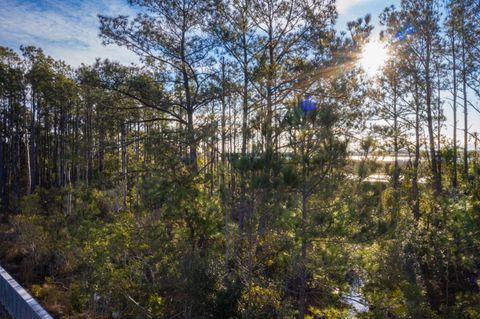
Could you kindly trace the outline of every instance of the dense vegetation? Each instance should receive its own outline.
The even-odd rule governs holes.
[[[368,16],[348,24],[348,32],[335,31],[336,11],[334,1],[300,0],[176,0],[164,1],[130,0],[140,12],[136,18],[99,16],[102,41],[128,48],[138,54],[141,64],[126,66],[106,60],[74,69],[45,55],[40,48],[22,47],[20,53],[0,47],[0,195],[1,199],[0,260],[54,315],[64,318],[348,318],[480,318],[480,170],[477,134],[469,130],[469,112],[478,112],[480,73],[480,4],[474,0],[403,0],[400,8],[388,8],[381,14],[382,41],[388,45],[389,59],[377,77],[368,77],[358,66],[358,58],[373,29]],[[382,171],[389,177],[386,183],[370,182],[366,177]],[[394,158],[389,164],[376,163],[371,154],[390,154]],[[446,127],[445,108],[454,109],[454,127]],[[398,160],[402,153],[410,158],[405,162]],[[352,153],[359,155],[361,161],[352,161]],[[350,305],[363,309],[355,315]]]

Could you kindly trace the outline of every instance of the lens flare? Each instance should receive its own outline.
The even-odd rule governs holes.
[[[409,38],[409,36],[412,36],[415,32],[414,28],[410,25],[406,25],[404,28],[396,33],[395,37],[397,40],[398,41],[402,41]]]
[[[381,43],[377,41],[371,41],[365,45],[362,51],[361,56],[359,61],[361,66],[368,75],[372,76],[376,74],[384,64],[387,60],[388,56],[387,48]]]
[[[301,101],[301,106],[303,110],[303,111],[307,113],[315,110],[317,106],[317,102],[313,97],[309,96],[307,98]]]

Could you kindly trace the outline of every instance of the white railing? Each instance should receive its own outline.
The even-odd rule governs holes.
[[[3,307],[13,319],[53,319],[38,303],[27,291],[23,288],[0,266],[0,303]]]

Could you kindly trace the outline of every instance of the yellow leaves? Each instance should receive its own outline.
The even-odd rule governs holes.
[[[33,286],[32,284],[31,290],[32,294],[37,297],[41,295],[42,289],[43,288],[39,285],[34,284]]]
[[[68,311],[69,301],[69,293],[63,289],[49,277],[45,277],[45,282],[41,285],[32,285],[31,290],[32,294],[36,297],[41,299],[47,310],[55,314],[60,317],[64,315]]]
[[[280,291],[272,283],[268,283],[265,288],[258,284],[254,283],[249,287],[247,287],[244,291],[242,295],[242,302],[245,308],[255,309],[256,313],[261,313],[269,308],[273,308],[276,309],[280,308],[281,302],[281,298]]]
[[[309,312],[313,315],[307,315],[306,318],[311,319],[317,318],[336,319],[341,319],[348,318],[349,313],[349,309],[341,309],[331,306],[326,307],[322,309],[311,306],[308,308]]]
[[[148,304],[149,312],[152,313],[160,313],[164,307],[165,301],[162,297],[155,293],[151,295],[150,295],[148,299]]]

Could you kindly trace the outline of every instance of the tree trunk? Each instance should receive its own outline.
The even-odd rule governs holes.
[[[262,203],[262,208],[258,228],[260,233],[263,233],[267,226],[267,222],[270,216],[268,205],[268,202],[271,197],[272,190],[270,185],[273,154],[273,139],[272,141],[273,133],[272,129],[273,113],[273,94],[275,61],[274,52],[274,40],[272,11],[274,10],[271,3],[269,3],[269,17],[268,48],[268,56],[266,90],[266,115],[264,119],[264,124],[262,138],[264,138],[265,151],[264,164],[264,171],[266,184],[263,186]]]
[[[438,161],[436,152],[435,147],[435,139],[433,129],[432,101],[432,84],[430,67],[431,61],[431,39],[428,39],[429,43],[427,43],[425,62],[425,80],[427,89],[426,96],[427,118],[428,129],[429,139],[429,148],[431,160],[431,170],[433,178],[433,182],[434,192],[437,197],[441,194],[441,178],[438,171]]]
[[[467,83],[466,56],[465,41],[465,37],[464,26],[462,26],[462,76],[463,92],[464,114],[464,145],[463,168],[463,172],[465,180],[468,180],[468,111],[467,88]],[[463,19],[461,24],[464,24]]]
[[[190,164],[193,174],[198,175],[197,151],[197,144],[195,136],[194,125],[194,117],[193,119],[194,108],[191,94],[190,89],[190,85],[189,78],[187,70],[187,65],[185,47],[185,35],[186,31],[182,29],[181,50],[182,68],[183,86],[186,102],[185,108],[187,113],[187,140],[189,148]]]
[[[33,193],[35,191],[37,183],[37,143],[36,138],[37,140],[36,131],[36,117],[37,105],[36,92],[35,88],[32,88],[32,103],[31,113],[30,136],[30,174],[31,172],[30,181],[31,181],[30,186],[30,193]]]
[[[244,31],[242,35],[243,57],[243,77],[242,100],[242,142],[241,155],[243,159],[245,159],[247,150],[248,136],[248,83],[249,79],[248,68],[248,58],[247,45],[246,34]],[[240,202],[238,216],[238,228],[240,240],[243,238],[243,233],[245,214],[247,208],[246,199],[246,178],[245,173],[242,169],[240,176]]]
[[[121,135],[120,139],[121,147],[121,160],[122,182],[122,189],[123,205],[124,209],[126,207],[127,197],[128,177],[127,174],[127,161],[126,140],[126,125],[125,123],[121,123]]]
[[[455,190],[457,187],[457,156],[458,158],[457,151],[457,79],[456,56],[455,32],[453,27],[452,30],[452,37],[451,41],[452,53],[453,91],[453,152],[452,175],[452,186]]]
[[[224,215],[225,221],[225,270],[227,274],[229,271],[229,263],[230,251],[229,240],[230,242],[229,233],[229,212],[226,204],[227,200],[225,176],[225,171],[227,166],[226,159],[226,108],[225,69],[225,61],[226,60],[222,59],[221,73],[222,77],[222,89],[221,104],[222,108],[221,123],[221,157],[220,180],[220,190],[222,207]]]
[[[414,79],[415,83],[414,84],[415,90],[414,94],[415,98],[415,156],[413,166],[412,190],[413,194],[413,214],[416,221],[418,221],[420,217],[419,195],[418,180],[418,171],[420,156],[420,105],[418,87],[418,79],[416,78]]]
[[[440,177],[440,180],[442,180],[442,165],[441,144],[441,133],[442,121],[443,111],[441,105],[441,89],[440,84],[441,86],[440,79],[440,66],[437,62],[437,143],[438,173]]]
[[[397,82],[395,77],[395,79],[393,97],[393,105],[394,127],[394,162],[393,183],[393,187],[396,194],[399,187],[399,165],[398,160],[399,144],[398,137],[399,139],[398,128],[398,121],[397,98]]]
[[[304,319],[306,312],[306,301],[307,279],[307,272],[306,268],[307,260],[307,219],[308,207],[307,180],[307,169],[305,161],[305,157],[303,160],[303,169],[302,175],[303,175],[302,200],[302,205],[301,240],[301,256],[299,274],[300,283],[299,292],[298,315],[298,319]]]
[[[2,125],[0,128],[0,189],[1,207],[2,211],[6,211],[7,194],[8,194],[7,190],[8,186],[5,165],[5,161],[4,142],[4,138],[6,131],[5,122],[6,114],[0,114],[2,117],[2,121],[0,122]]]
[[[474,135],[474,151],[475,149],[474,161],[473,166],[474,164],[475,179],[479,178],[478,177],[479,172],[478,163],[479,154],[478,143],[479,139],[478,134],[478,132],[475,132]]]

